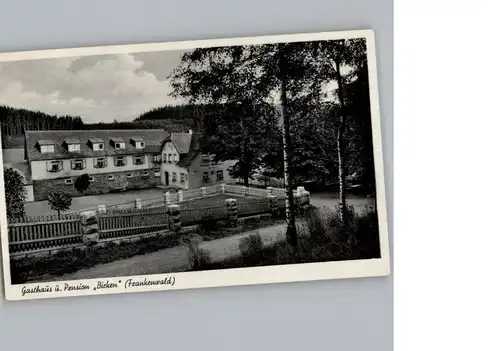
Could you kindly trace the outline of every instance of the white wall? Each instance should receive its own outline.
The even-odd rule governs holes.
[[[140,165],[133,165],[133,156],[127,155],[129,156],[125,156],[126,160],[126,165],[122,167],[115,166],[114,161],[114,156],[103,157],[107,159],[107,166],[104,168],[94,168],[94,158],[84,158],[86,164],[84,170],[71,170],[71,160],[67,159],[63,160],[63,170],[56,172],[48,172],[47,169],[47,161],[32,161],[31,164],[32,180],[38,180],[51,179],[74,176],[78,176],[82,174],[95,174],[115,172],[122,172],[145,169],[150,169],[150,158],[147,154],[144,158],[144,164]]]

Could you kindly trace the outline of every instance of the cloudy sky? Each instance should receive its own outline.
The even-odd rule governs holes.
[[[168,104],[178,104],[184,101],[170,97],[171,87],[166,78],[180,62],[182,51],[164,51],[143,53],[34,60],[0,63],[0,104],[41,111],[52,114],[81,116],[86,123],[96,122],[129,121],[150,109]]]

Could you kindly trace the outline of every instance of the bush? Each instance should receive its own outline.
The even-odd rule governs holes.
[[[246,258],[254,256],[259,256],[262,252],[263,248],[263,244],[262,239],[258,231],[256,234],[252,234],[243,238],[239,242],[239,248],[243,258]]]
[[[17,171],[12,168],[4,168],[4,183],[7,217],[9,219],[18,219],[24,217],[25,213],[25,209],[26,191],[23,183],[24,181],[22,176]]]
[[[45,277],[56,277],[68,273],[72,273],[84,268],[89,268],[96,265],[110,262],[135,256],[149,253],[179,245],[182,237],[167,236],[167,237],[158,236],[156,237],[148,237],[136,242],[129,242],[125,241],[120,243],[110,242],[103,245],[80,249],[76,248],[69,250],[59,251],[52,255],[48,256],[35,256],[18,259],[11,261],[11,274],[12,284],[21,284],[26,282],[39,280]]]
[[[190,265],[192,270],[201,270],[210,264],[210,258],[209,253],[205,250],[199,248],[200,241],[191,239],[188,244],[189,250],[189,259]]]
[[[222,262],[213,263],[203,266],[203,270],[273,265],[282,265],[300,263],[322,262],[376,258],[380,258],[380,251],[378,234],[378,220],[375,209],[370,209],[361,214],[357,215],[352,206],[348,208],[346,219],[347,225],[342,227],[338,211],[327,209],[322,210],[312,209],[308,211],[305,225],[297,227],[298,237],[298,244],[295,250],[284,240],[270,247],[263,247],[260,235],[253,235],[240,240],[241,257],[229,259]]]

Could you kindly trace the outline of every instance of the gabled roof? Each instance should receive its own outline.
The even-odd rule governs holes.
[[[171,140],[174,145],[180,154],[187,154],[189,151],[192,137],[193,133],[172,133],[171,138]]]
[[[160,152],[160,148],[164,139],[170,134],[162,129],[132,129],[130,130],[79,130],[57,131],[26,131],[25,135],[26,143],[26,155],[28,160],[33,161],[40,160],[63,159],[82,157],[99,157],[115,155],[127,155],[153,153]],[[137,149],[129,142],[125,142],[125,148],[121,149],[116,149],[109,145],[109,140],[129,140],[133,137],[141,137],[145,142],[145,147],[142,149]],[[80,151],[76,152],[69,152],[63,145],[64,141],[68,139],[76,139],[81,141]],[[41,141],[50,141],[50,145],[54,145],[54,153],[41,153],[35,145]],[[104,143],[104,149],[99,151],[95,151],[88,145],[87,140],[96,143]]]
[[[67,139],[65,140],[66,144],[80,144],[80,141],[78,139],[72,138],[74,139]]]
[[[196,158],[201,152],[200,149],[200,139],[202,138],[202,134],[200,133],[193,133],[191,139],[189,147],[189,151],[181,156],[177,164],[177,166],[182,167],[188,167]]]
[[[144,138],[136,136],[135,136],[131,138],[132,141],[137,142],[144,141]]]

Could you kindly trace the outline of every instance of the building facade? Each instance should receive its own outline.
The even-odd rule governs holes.
[[[189,189],[235,181],[229,174],[229,169],[234,165],[236,161],[215,162],[213,156],[203,154],[201,150],[200,143],[201,135],[197,133],[173,133],[164,143],[161,150],[161,157],[162,161],[161,170],[161,183],[170,188]]]
[[[160,129],[140,129],[136,130],[40,131],[26,131],[25,136],[25,158],[29,169],[30,179],[33,189],[33,199],[37,201],[46,200],[51,192],[65,192],[72,196],[105,194],[111,192],[158,187],[177,189],[190,189],[234,181],[229,174],[230,167],[234,165],[236,161],[214,162],[213,157],[202,153],[199,142],[202,135],[195,133],[169,133]],[[85,173],[89,175],[90,187],[82,193],[78,192],[74,185],[77,178]]]
[[[161,184],[160,169],[160,163],[158,157],[158,151],[163,141],[169,134],[163,130],[153,130],[114,130],[66,131],[29,131],[25,133],[25,157],[29,165],[35,201],[45,200],[51,192],[61,191],[73,196],[103,194],[115,191],[154,187]],[[90,179],[90,187],[81,195],[74,185],[77,178],[84,174],[88,174]]]

